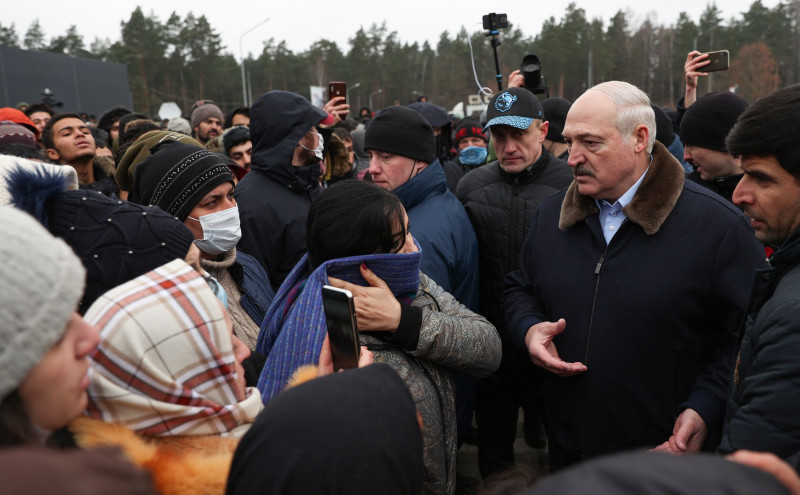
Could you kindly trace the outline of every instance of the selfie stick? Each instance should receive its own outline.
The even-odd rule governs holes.
[[[498,30],[488,30],[490,31],[484,35],[488,36],[492,36],[491,45],[493,49],[496,69],[496,77],[498,85],[498,91],[502,91],[502,75],[500,72],[498,56],[497,52],[497,48],[501,43],[500,39],[498,38],[499,32]]]

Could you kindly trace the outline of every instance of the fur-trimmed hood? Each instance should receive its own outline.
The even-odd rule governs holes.
[[[658,231],[672,211],[683,191],[684,173],[682,166],[660,142],[656,142],[652,151],[653,158],[648,172],[630,203],[622,209],[627,219],[641,226],[646,234],[653,235]],[[580,194],[577,185],[573,180],[567,191],[561,207],[559,226],[560,230],[567,230],[590,215],[600,212],[595,199]]]

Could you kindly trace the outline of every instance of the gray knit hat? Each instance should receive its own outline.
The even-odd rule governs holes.
[[[9,206],[0,205],[0,230],[5,235],[0,247],[0,294],[0,368],[0,400],[16,389],[52,346],[62,337],[83,293],[85,276],[83,265],[67,244],[51,235],[38,221],[28,214]]]
[[[219,107],[212,103],[208,102],[198,102],[193,110],[191,114],[191,128],[193,129],[208,118],[215,117],[219,119],[221,125],[224,120],[224,116]]]

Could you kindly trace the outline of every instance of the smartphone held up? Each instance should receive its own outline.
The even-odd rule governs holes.
[[[330,345],[334,371],[351,368],[357,368],[360,355],[360,347],[356,316],[352,293],[347,290],[325,285],[322,289],[322,296],[327,329]]]
[[[697,72],[713,72],[725,70],[729,68],[729,50],[721,50],[717,51],[707,52],[709,64],[697,68]]]

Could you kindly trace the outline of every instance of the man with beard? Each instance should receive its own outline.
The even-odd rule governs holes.
[[[323,140],[315,125],[333,125],[334,117],[314,106],[305,98],[297,94],[284,91],[271,91],[258,98],[251,108],[250,135],[252,144],[251,171],[242,178],[234,193],[239,207],[242,235],[238,248],[256,258],[268,272],[269,278],[276,290],[306,250],[306,218],[311,204],[321,192],[319,179],[323,145]]]
[[[200,100],[194,104],[191,114],[190,123],[195,139],[205,146],[209,140],[216,138],[222,133],[222,124],[224,117],[222,111],[212,102],[208,100]]]

